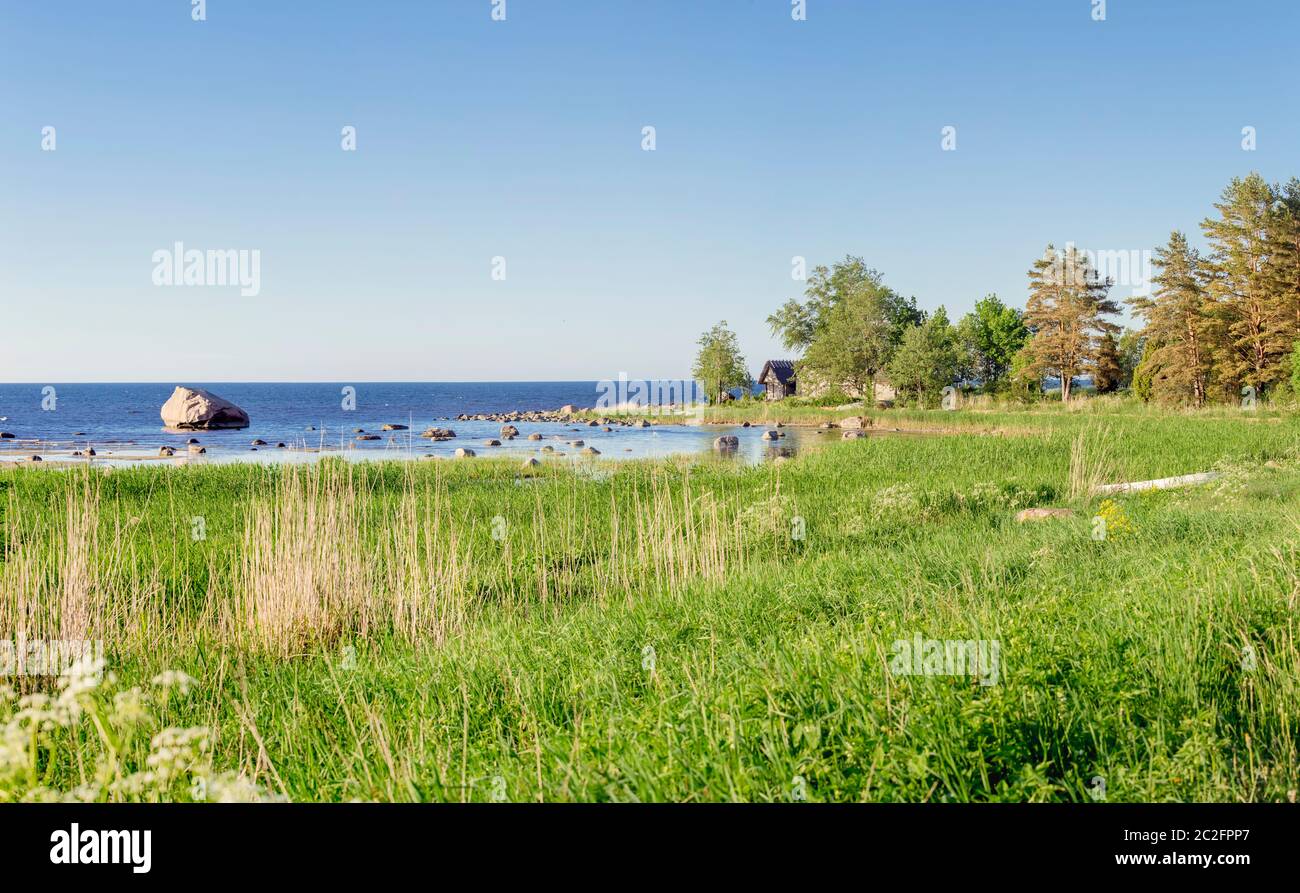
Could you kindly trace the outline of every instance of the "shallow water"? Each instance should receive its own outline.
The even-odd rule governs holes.
[[[500,437],[501,422],[455,420],[455,415],[556,409],[562,405],[593,406],[598,393],[596,382],[544,382],[536,383],[364,383],[355,385],[356,409],[343,409],[343,383],[289,384],[241,383],[196,384],[243,407],[250,415],[250,427],[236,431],[175,432],[162,427],[159,410],[174,388],[174,384],[54,384],[52,394],[39,384],[0,385],[0,430],[14,433],[14,440],[0,440],[0,461],[6,464],[40,454],[47,464],[121,465],[139,463],[311,462],[323,455],[339,455],[351,460],[451,457],[459,446],[474,450],[479,457],[504,456],[564,459],[576,457],[580,448],[568,444],[576,439],[600,451],[600,459],[650,458],[711,452],[715,437],[731,433],[741,440],[735,457],[752,463],[781,454],[793,454],[812,440],[832,439],[811,429],[782,428],[783,437],[775,442],[763,441],[761,427],[662,425],[645,428],[614,426],[610,433],[582,424],[516,422],[521,436],[498,447],[484,446],[485,439]],[[417,435],[430,426],[453,428],[457,438],[433,443]],[[189,457],[185,443],[193,436],[208,450],[205,456]],[[173,459],[159,459],[158,448],[165,445],[178,451]],[[381,437],[375,441],[356,441],[357,428]],[[95,449],[94,459],[71,457],[73,450]],[[408,425],[408,431],[382,432],[384,423]],[[251,447],[254,439],[267,440],[268,446]],[[540,442],[525,439],[533,432],[543,435]],[[545,455],[540,448],[550,445],[555,453]]]

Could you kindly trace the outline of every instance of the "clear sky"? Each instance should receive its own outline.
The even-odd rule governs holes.
[[[722,318],[736,330],[752,371],[782,352],[763,320],[803,287],[790,276],[794,255],[813,265],[860,253],[898,291],[958,316],[988,291],[1023,306],[1026,270],[1050,240],[1100,250],[1146,250],[1177,228],[1193,233],[1229,178],[1257,170],[1273,181],[1300,175],[1297,0],[1108,0],[1105,21],[1094,21],[1092,0],[807,0],[807,21],[793,20],[790,0],[507,0],[505,21],[492,20],[492,0],[341,1],[208,0],[205,22],[192,21],[190,0],[104,3],[4,0],[0,23],[0,381],[437,380],[587,379],[686,376],[699,334]],[[180,241],[188,248],[259,250],[261,289],[155,286],[153,253]],[[344,126],[356,127],[356,152],[340,148]],[[956,151],[942,150],[943,127],[956,127]],[[1256,151],[1242,149],[1242,127],[1256,128]],[[656,150],[643,151],[642,127],[655,127]],[[505,281],[492,279],[493,257],[505,257]],[[55,127],[55,151],[42,150],[44,127]]]

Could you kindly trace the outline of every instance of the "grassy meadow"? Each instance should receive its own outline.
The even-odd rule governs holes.
[[[1300,418],[1274,410],[1163,411],[1098,399],[1075,408],[877,410],[872,427],[920,432],[841,441],[835,432],[797,458],[750,467],[709,457],[521,469],[497,460],[82,470],[0,471],[0,638],[103,639],[108,672],[102,680],[12,679],[0,702],[0,799],[218,799],[506,801],[1294,801],[1300,782],[1300,660],[1296,606],[1300,593]],[[913,638],[998,641],[999,679],[891,673],[892,643]],[[727,420],[811,424],[848,413],[796,405],[718,408]],[[1206,486],[1098,498],[1093,486],[1214,470],[1223,476]],[[1074,516],[1017,524],[1015,512],[1033,506],[1074,508]]]

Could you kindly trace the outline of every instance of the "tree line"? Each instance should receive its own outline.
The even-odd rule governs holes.
[[[925,407],[936,404],[949,385],[1030,400],[1040,397],[1048,380],[1059,381],[1060,400],[1070,401],[1079,378],[1091,377],[1095,393],[1130,389],[1139,399],[1193,405],[1280,393],[1300,396],[1300,179],[1272,185],[1255,173],[1231,181],[1200,227],[1208,247],[1203,255],[1177,229],[1155,253],[1150,293],[1125,300],[1141,328],[1123,330],[1114,320],[1122,305],[1109,295],[1114,281],[1100,276],[1086,253],[1071,245],[1060,252],[1051,244],[1028,271],[1028,299],[1022,311],[989,294],[954,325],[942,305],[929,314],[888,287],[880,274],[855,255],[811,271],[802,300],[789,300],[766,320],[786,349],[802,355],[795,365],[801,392],[870,396],[879,382],[893,386],[898,402]],[[726,389],[753,384],[732,334],[724,322],[702,337],[695,372],[719,398]]]

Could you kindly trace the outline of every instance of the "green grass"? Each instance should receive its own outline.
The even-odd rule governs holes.
[[[1092,779],[1104,778],[1107,800],[1293,800],[1299,783],[1300,662],[1296,648],[1300,475],[1300,422],[1276,412],[1167,414],[1100,401],[1084,411],[874,412],[877,426],[959,432],[835,442],[790,462],[749,468],[705,459],[594,465],[591,475],[549,470],[525,480],[511,464],[477,461],[302,470],[248,467],[115,469],[110,475],[25,470],[0,473],[6,549],[0,617],[12,626],[23,586],[45,598],[79,578],[121,687],[176,668],[200,680],[197,691],[155,707],[158,724],[211,728],[213,763],[292,799],[758,801],[1089,800]],[[983,687],[970,677],[891,675],[891,643],[916,634],[935,639],[995,639],[1001,644],[999,684]],[[1110,480],[1140,480],[1219,468],[1226,476],[1211,486],[1114,498],[1132,531],[1094,540],[1095,497],[1072,497],[1071,456],[1088,458]],[[40,757],[45,788],[72,789],[97,751],[95,734],[81,727]],[[317,602],[264,601],[253,624],[230,622],[259,586],[286,592],[304,578],[323,593]],[[1030,505],[1072,506],[1075,518],[1017,525],[1014,511]],[[284,568],[336,568],[342,590]],[[67,557],[94,529],[93,547],[81,565]],[[281,543],[254,561],[250,543]],[[194,517],[204,517],[206,539],[191,538]],[[123,759],[138,762],[148,748],[141,741]]]

